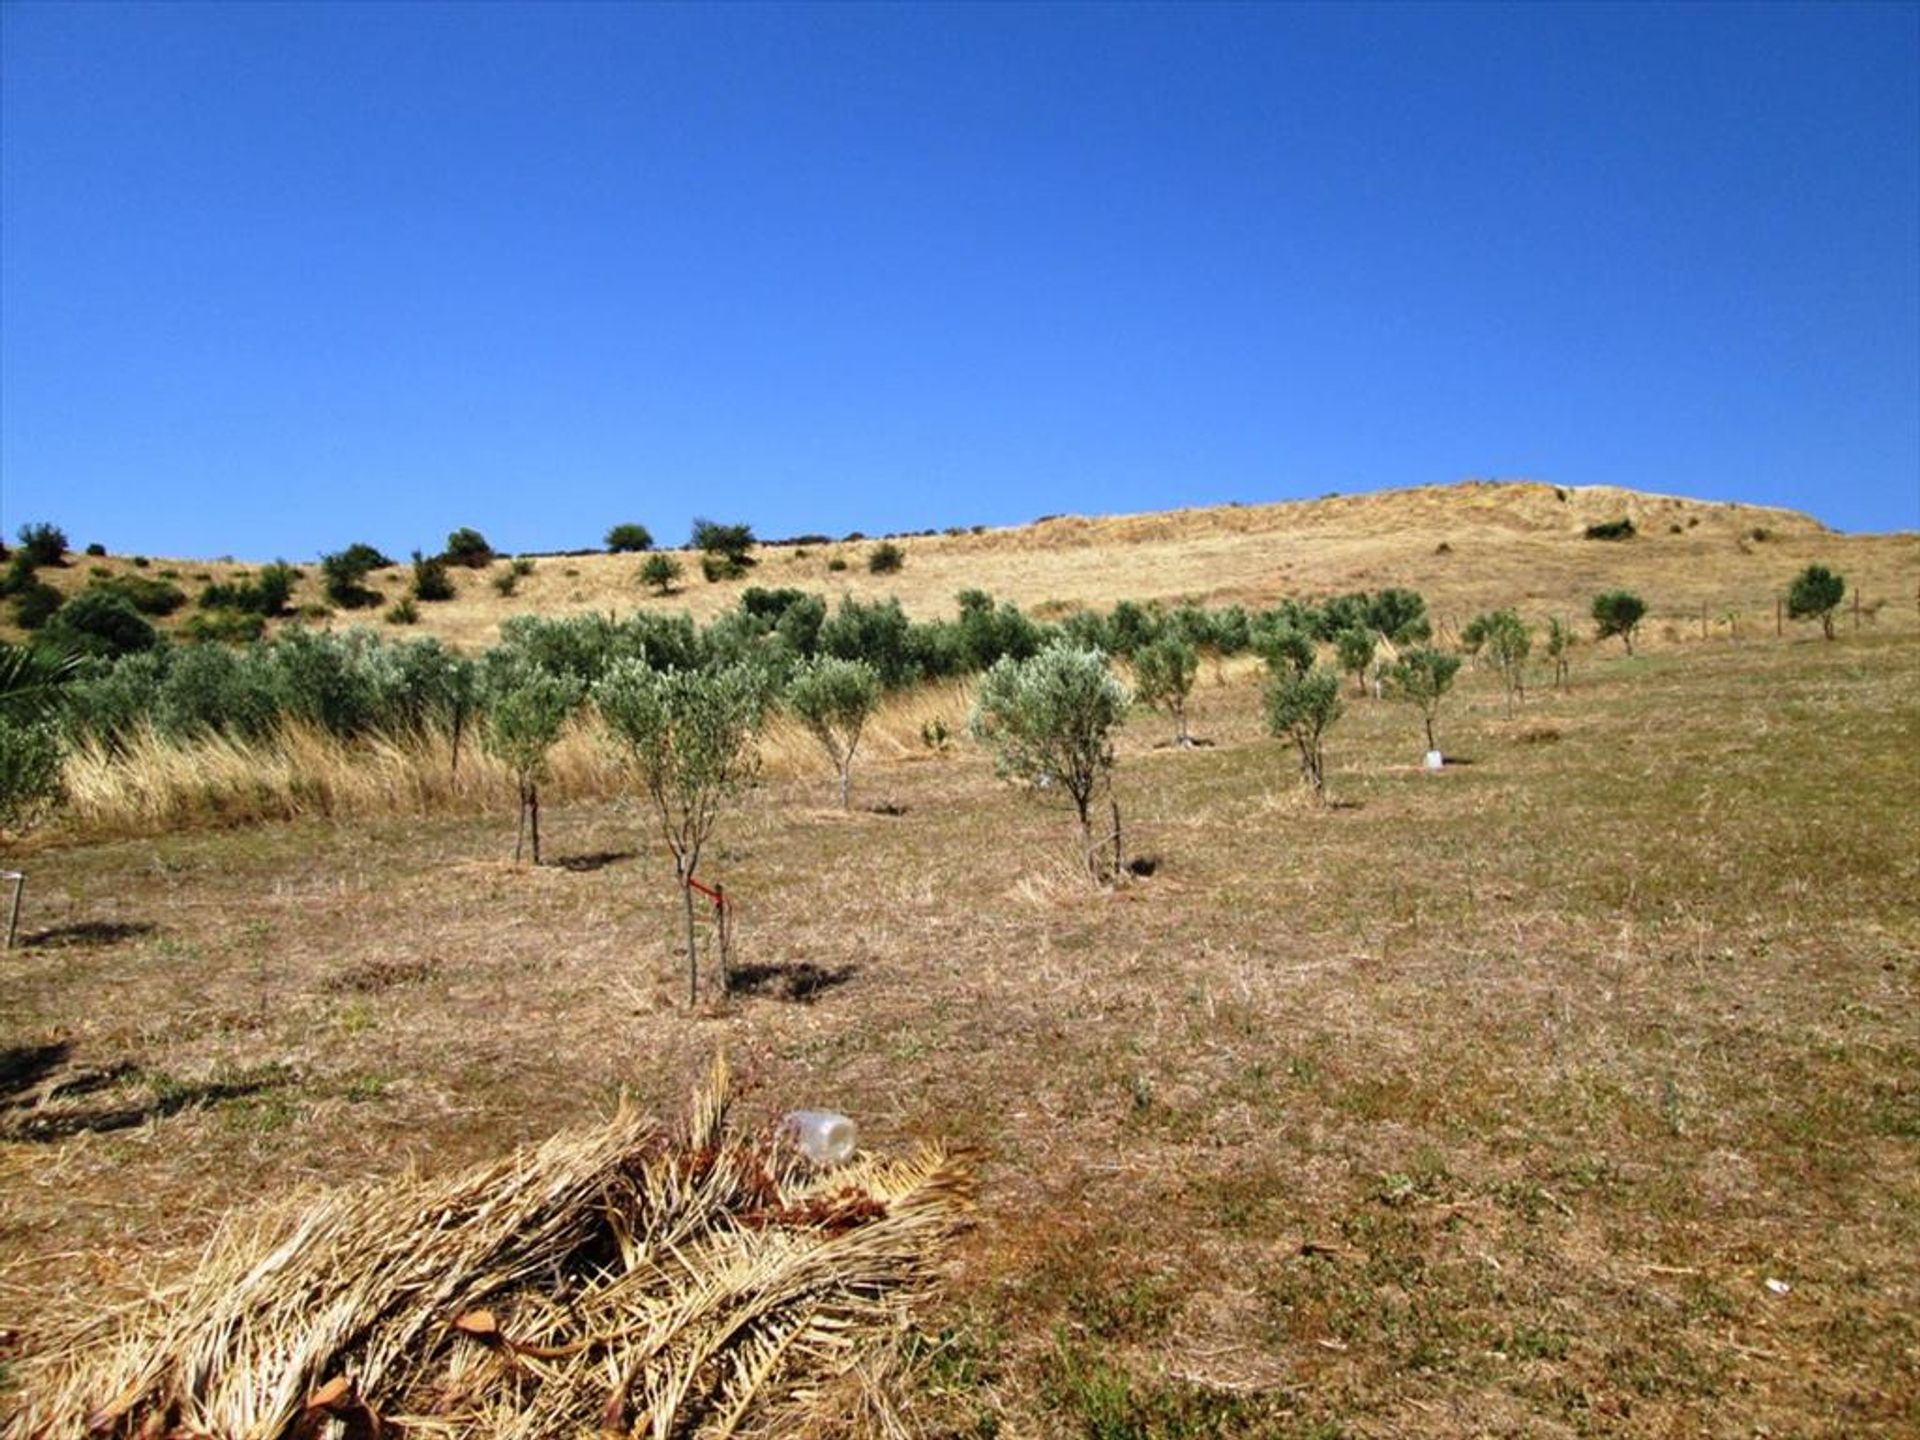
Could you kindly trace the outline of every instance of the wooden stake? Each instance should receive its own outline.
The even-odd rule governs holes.
[[[10,950],[14,945],[25,877],[23,872],[0,872],[0,878],[12,880],[12,888],[8,911],[4,948]]]

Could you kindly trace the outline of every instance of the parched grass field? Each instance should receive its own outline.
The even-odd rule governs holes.
[[[605,1110],[626,1090],[667,1116],[722,1047],[766,1115],[805,1105],[846,1110],[878,1149],[926,1136],[973,1146],[980,1204],[936,1305],[893,1348],[897,1421],[932,1436],[1895,1436],[1920,1430],[1920,654],[1911,623],[1816,638],[1678,639],[1639,657],[1583,648],[1567,692],[1536,691],[1510,719],[1492,676],[1468,673],[1441,718],[1449,769],[1423,773],[1419,719],[1404,705],[1353,697],[1330,742],[1332,809],[1306,803],[1291,752],[1259,731],[1254,675],[1202,673],[1191,752],[1167,747],[1163,718],[1135,715],[1115,784],[1142,876],[1108,893],[1073,877],[1070,815],[1001,785],[972,745],[856,766],[854,813],[830,808],[831,781],[783,767],[725,818],[710,872],[736,897],[744,996],[686,1010],[669,861],[638,810],[584,799],[548,809],[548,866],[512,866],[512,811],[320,820],[42,845],[32,854],[22,945],[0,959],[0,1325],[23,1347],[53,1318],[177,1275],[229,1205],[301,1186],[460,1166]],[[826,1409],[820,1434],[858,1428]]]

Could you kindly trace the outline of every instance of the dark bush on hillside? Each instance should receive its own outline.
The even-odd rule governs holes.
[[[199,603],[204,610],[230,610],[270,617],[285,614],[298,573],[285,562],[277,561],[263,567],[254,579],[208,584],[201,592]]]
[[[68,543],[66,535],[59,527],[47,522],[30,522],[20,527],[17,533],[22,555],[34,566],[58,567],[64,564]]]
[[[1605,541],[1621,541],[1634,538],[1637,533],[1637,528],[1630,517],[1623,517],[1617,520],[1592,524],[1585,528],[1584,535],[1587,539]]]
[[[90,584],[89,591],[121,596],[143,614],[154,616],[168,616],[187,602],[187,594],[177,586],[162,579],[127,575],[118,577],[96,578]]]
[[[906,558],[904,549],[891,541],[882,541],[874,547],[867,557],[869,571],[874,574],[889,574],[898,572],[903,566]]]
[[[1123,600],[1116,603],[1106,618],[1107,653],[1126,658],[1158,639],[1162,626],[1162,618],[1157,608],[1142,605],[1130,600]]]
[[[25,579],[12,588],[15,621],[23,630],[38,630],[63,606],[64,598],[60,591],[33,576],[29,569]]]
[[[97,542],[86,545],[85,552],[89,557],[105,557],[108,553],[104,544]]]
[[[613,553],[635,553],[650,550],[653,545],[653,538],[647,527],[641,524],[629,522],[613,525],[604,537],[607,550]]]
[[[1021,661],[1030,658],[1042,648],[1047,637],[1044,630],[1010,601],[995,607],[992,597],[984,591],[970,588],[957,596],[960,614],[954,625],[957,652],[956,669],[983,672],[1004,655]]]
[[[472,568],[484,568],[492,562],[495,553],[485,537],[477,530],[463,526],[449,534],[445,549],[440,559],[447,563]]]
[[[724,524],[703,518],[697,518],[692,522],[691,535],[692,546],[703,553],[702,572],[710,582],[738,578],[746,572],[755,562],[749,553],[756,543],[750,526],[745,524]]]
[[[1370,596],[1367,607],[1368,626],[1396,646],[1403,647],[1424,642],[1431,637],[1431,624],[1428,618],[1426,601],[1419,593],[1408,589],[1388,588]]]
[[[818,652],[846,660],[866,660],[889,689],[902,688],[919,678],[920,670],[912,641],[913,627],[896,599],[867,603],[848,595],[819,628]]]
[[[62,604],[44,624],[45,639],[54,646],[77,653],[108,658],[152,648],[159,641],[155,629],[128,600],[118,595],[91,589]]]
[[[456,591],[448,569],[448,561],[439,557],[425,557],[418,551],[414,551],[412,559],[411,597],[419,602],[441,602],[454,600]]]
[[[384,597],[378,592],[370,589],[363,584],[367,575],[376,569],[390,568],[394,562],[372,546],[356,542],[342,551],[322,556],[321,565],[327,597],[334,603],[346,609],[366,608],[379,604]]]
[[[198,644],[240,644],[258,639],[265,632],[265,617],[258,612],[231,608],[216,607],[203,610],[189,617],[180,628],[183,637]]]

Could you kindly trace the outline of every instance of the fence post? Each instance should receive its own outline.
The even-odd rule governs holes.
[[[14,944],[25,877],[24,872],[0,872],[0,879],[11,880],[12,886],[7,918],[4,948],[10,950]]]

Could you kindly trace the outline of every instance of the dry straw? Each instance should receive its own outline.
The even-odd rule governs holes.
[[[777,1138],[742,1139],[727,1127],[728,1081],[723,1061],[695,1097],[684,1135],[669,1140],[624,1106],[612,1119],[451,1179],[412,1178],[248,1212],[225,1223],[192,1279],[127,1311],[91,1322],[21,1363],[7,1440],[93,1435],[255,1440],[406,1434],[497,1439],[593,1433],[726,1436],[773,1407],[790,1414],[813,1390],[861,1362],[865,1340],[896,1321],[966,1206],[966,1174],[956,1158],[930,1147],[900,1161],[866,1160],[816,1176]]]

